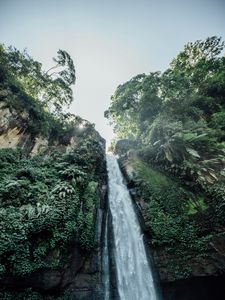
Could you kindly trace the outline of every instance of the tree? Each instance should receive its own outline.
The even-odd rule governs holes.
[[[73,99],[73,95],[71,85],[75,83],[76,78],[75,73],[75,69],[73,61],[68,53],[63,50],[59,50],[57,58],[53,59],[57,64],[48,70],[47,72],[42,69],[42,64],[36,61],[28,54],[26,50],[22,52],[11,46],[6,48],[1,44],[0,51],[0,61],[6,70],[15,76],[16,78],[22,85],[27,94],[40,101],[51,111],[60,114],[65,106],[69,106]],[[54,72],[49,72],[54,69]]]
[[[105,113],[105,117],[109,119],[115,125],[114,130],[121,138],[128,136],[128,138],[136,138],[138,134],[137,119],[138,114],[137,114],[139,106],[141,94],[141,89],[142,81],[147,75],[141,74],[136,76],[129,81],[121,85],[119,85],[114,94],[111,98],[111,105]]]
[[[73,61],[68,53],[64,50],[59,49],[57,53],[59,53],[58,54],[57,58],[53,58],[53,59],[57,64],[51,68],[45,73],[50,75],[51,76],[55,75],[58,77],[60,76],[64,81],[66,83],[69,85],[75,84],[76,77],[75,73],[75,69]],[[58,72],[54,72],[50,74],[48,73],[54,69],[58,68],[60,67],[65,67],[64,69]]]
[[[111,99],[111,105],[105,115],[113,122],[118,138],[139,140],[144,148],[148,149],[148,156],[153,162],[164,165],[171,165],[175,162],[181,165],[186,163],[196,169],[203,170],[211,180],[214,175],[210,175],[215,173],[212,165],[223,152],[224,146],[225,135],[224,131],[225,125],[224,121],[225,109],[225,58],[220,56],[225,44],[220,38],[210,37],[205,40],[187,44],[184,48],[172,62],[169,69],[162,74],[158,72],[138,75],[117,88]]]
[[[153,120],[154,118],[160,110],[161,106],[161,100],[158,94],[159,92],[159,72],[155,72],[148,75],[142,74],[137,75],[129,81],[117,87],[115,94],[111,97],[111,104],[108,111],[105,112],[106,118],[110,119],[115,126],[114,128],[116,133],[121,137],[125,138],[130,138],[134,139],[138,137],[142,131],[146,128],[146,122],[149,122],[149,120]]]
[[[182,71],[185,72],[189,72],[200,66],[203,67],[202,63],[205,62],[212,62],[216,60],[221,53],[224,48],[224,44],[225,45],[223,41],[221,41],[221,37],[211,36],[213,37],[208,37],[205,41],[197,40],[196,42],[192,43],[192,42],[185,45],[184,50],[180,52],[176,58],[172,60],[171,64],[170,65],[173,70],[177,69]]]

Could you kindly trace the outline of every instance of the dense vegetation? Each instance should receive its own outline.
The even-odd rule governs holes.
[[[73,95],[71,87],[75,82],[75,70],[72,59],[66,51],[59,50],[57,59],[53,60],[57,63],[47,72],[42,68],[42,64],[34,60],[30,57],[26,51],[22,52],[13,47],[5,48],[4,45],[0,45],[0,101],[2,108],[9,107],[10,110],[15,109],[19,115],[25,112],[29,116],[26,121],[27,131],[34,136],[40,135],[47,137],[56,138],[63,135],[63,130],[74,127],[82,119],[65,112],[65,108],[69,106],[73,99]]]
[[[22,118],[22,131],[28,133],[33,138],[39,135],[48,139],[48,145],[38,155],[30,156],[26,149],[0,149],[0,277],[15,276],[23,277],[31,274],[38,270],[44,270],[63,269],[71,260],[74,246],[78,247],[82,253],[88,255],[96,245],[95,237],[97,212],[100,200],[99,185],[103,181],[102,174],[104,167],[104,144],[101,138],[90,123],[76,116],[64,112],[65,106],[70,104],[72,100],[72,93],[71,84],[75,84],[75,71],[72,59],[66,51],[59,50],[55,65],[46,73],[39,62],[35,61],[25,52],[21,52],[11,47],[0,46],[0,99],[1,107],[17,112],[16,118]],[[30,289],[21,294],[0,291],[0,299],[11,299],[15,297],[19,299],[43,299],[40,295]],[[70,141],[73,136],[77,140],[71,147]]]
[[[209,262],[217,261],[214,250],[218,248],[218,241],[224,240],[224,220],[220,208],[222,202],[215,203],[211,201],[204,193],[197,190],[191,190],[182,182],[176,180],[154,168],[139,158],[132,158],[130,162],[135,171],[135,183],[138,198],[145,202],[145,207],[143,211],[143,216],[145,220],[146,229],[150,234],[152,247],[160,254],[164,255],[167,259],[166,268],[166,272],[170,279],[177,279],[189,277],[193,272],[192,265],[200,263],[206,260]],[[223,263],[217,267],[223,271]]]
[[[64,50],[58,50],[57,57],[52,59],[56,64],[47,71],[43,70],[42,65],[40,62],[34,60],[25,50],[22,52],[13,47],[4,48],[4,45],[0,45],[0,57],[1,75],[4,79],[4,73],[10,74],[13,78],[12,83],[17,81],[17,90],[15,86],[13,92],[17,92],[18,84],[22,87],[25,93],[42,103],[45,108],[55,113],[60,113],[65,105],[70,105],[73,99],[73,95],[71,85],[75,84],[75,69],[73,61],[68,53]],[[3,90],[3,94],[7,97],[7,89]]]
[[[47,158],[45,153],[29,158],[23,156],[19,150],[0,149],[1,167],[0,177],[1,223],[1,238],[0,253],[1,263],[0,267],[1,273],[21,275],[28,274],[40,268],[53,268],[60,267],[68,258],[69,246],[76,242],[83,250],[90,250],[94,245],[94,227],[95,207],[99,200],[97,188],[99,180],[98,173],[96,169],[95,161],[101,152],[100,145],[88,139],[84,142],[81,138],[79,142],[79,149],[72,150],[66,154],[56,150]]]
[[[176,264],[171,263],[175,272],[176,266],[179,266],[178,259],[189,260],[190,256],[205,255],[211,249],[218,250],[215,241],[225,234],[225,104],[225,57],[221,55],[225,45],[220,38],[212,37],[205,40],[187,44],[184,49],[170,64],[170,68],[163,73],[157,72],[137,75],[129,81],[119,86],[112,97],[110,107],[104,114],[111,120],[118,138],[122,140],[114,148],[116,152],[124,152],[130,149],[135,153],[131,161],[137,174],[140,194],[148,205],[144,213],[152,234],[152,241],[155,247],[164,247],[168,253],[176,253]],[[180,264],[180,270],[184,269],[185,264]]]

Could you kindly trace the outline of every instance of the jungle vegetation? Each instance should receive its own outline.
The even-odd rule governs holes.
[[[59,50],[52,68],[47,71],[43,70],[42,64],[30,57],[26,51],[22,52],[12,47],[7,48],[1,44],[0,49],[0,96],[1,108],[6,107],[17,112],[19,117],[22,113],[27,112],[26,125],[26,130],[32,137],[41,136],[48,139],[48,146],[36,155],[30,156],[25,149],[0,149],[0,276],[26,276],[38,270],[60,269],[70,261],[74,245],[88,255],[95,246],[95,226],[97,209],[100,200],[99,185],[102,179],[101,174],[104,161],[104,151],[101,139],[94,129],[93,125],[77,116],[65,113],[65,108],[70,105],[73,98],[71,85],[75,83],[76,76],[73,62],[69,54],[63,50]],[[29,290],[23,294],[15,294],[18,299],[43,299],[40,295],[35,296],[35,292]],[[0,299],[12,299],[14,294],[0,290]],[[76,146],[66,150],[66,146],[69,144],[70,138],[76,135]],[[79,131],[79,126],[82,122],[82,132]]]
[[[164,72],[152,72],[148,74],[140,74],[123,84],[119,85],[111,99],[111,104],[105,115],[113,125],[117,138],[112,147],[116,153],[133,156],[130,161],[136,171],[139,193],[148,205],[144,212],[152,237],[152,242],[155,247],[164,247],[168,253],[175,253],[175,263],[170,262],[172,266],[177,266],[180,271],[177,276],[181,278],[191,271],[184,268],[190,257],[207,255],[213,248],[217,248],[216,241],[225,235],[225,103],[225,69],[224,42],[219,38],[214,36],[206,39],[188,43],[180,53],[172,61],[169,68]],[[186,262],[178,263],[183,258]],[[176,275],[175,267],[171,270]]]

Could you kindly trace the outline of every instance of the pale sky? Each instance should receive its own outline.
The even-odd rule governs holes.
[[[74,88],[74,101],[71,107],[70,111],[96,124],[96,128],[105,139],[110,140],[112,136],[112,129],[107,125],[108,121],[104,119],[104,111],[108,108],[111,96],[119,84],[123,83],[139,73],[147,73],[155,71],[163,71],[168,68],[170,62],[183,48],[184,44],[193,41],[215,35],[220,36],[225,40],[225,0],[106,0],[0,0],[0,42],[7,46],[12,45],[21,50],[27,48],[29,54],[35,59],[41,62],[46,69],[53,65],[52,57],[56,56],[58,49],[66,50],[71,56],[75,63],[77,78],[76,86]]]

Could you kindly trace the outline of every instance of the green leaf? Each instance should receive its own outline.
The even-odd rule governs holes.
[[[166,148],[164,148],[164,152],[167,160],[171,162],[173,161],[173,158],[172,153],[168,147]]]
[[[187,152],[193,156],[197,158],[200,158],[200,156],[198,152],[192,148],[186,148]]]

